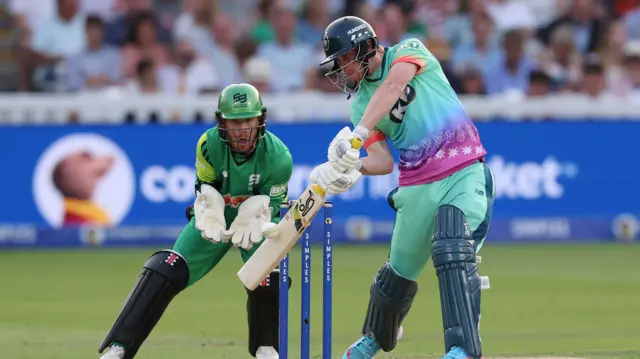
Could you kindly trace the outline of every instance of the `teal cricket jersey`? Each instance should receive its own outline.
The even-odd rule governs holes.
[[[387,77],[391,67],[398,62],[408,62],[417,65],[419,69],[389,113],[377,124],[376,129],[384,134],[400,153],[398,167],[400,172],[399,185],[406,186],[429,183],[446,177],[462,168],[483,158],[486,153],[477,129],[454,91],[447,80],[439,62],[420,40],[413,37],[386,49],[381,66],[373,73],[361,82],[353,103],[351,113],[351,121],[354,126],[358,125],[374,93]]]

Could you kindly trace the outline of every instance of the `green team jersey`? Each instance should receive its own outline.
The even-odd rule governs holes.
[[[196,159],[196,189],[202,184],[208,184],[215,188],[221,194],[225,201],[225,210],[224,214],[227,226],[231,225],[237,214],[239,205],[252,195],[270,195],[270,205],[273,223],[278,223],[281,204],[288,200],[288,183],[292,174],[292,158],[289,150],[280,139],[267,130],[263,138],[259,140],[253,155],[248,158],[242,154],[234,153],[228,144],[220,139],[217,127],[213,127],[202,134],[197,144]]]

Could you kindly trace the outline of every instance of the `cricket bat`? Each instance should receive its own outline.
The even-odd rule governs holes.
[[[278,265],[283,258],[289,253],[303,233],[323,206],[326,198],[326,191],[316,184],[310,184],[301,195],[293,204],[285,215],[277,225],[279,236],[275,238],[267,238],[243,266],[237,274],[243,284],[250,290],[254,290]],[[358,138],[351,138],[350,143],[351,147],[358,150],[365,144]],[[345,153],[348,149],[349,143],[344,143],[341,147]],[[349,128],[345,127],[341,132],[350,132]]]
[[[325,203],[326,193],[318,184],[310,184],[296,201],[294,201],[289,210],[277,225],[279,234],[276,238],[267,238],[243,266],[237,274],[241,281],[249,290],[253,290],[258,287],[263,280],[275,269],[283,258],[289,253],[305,230],[311,223]]]

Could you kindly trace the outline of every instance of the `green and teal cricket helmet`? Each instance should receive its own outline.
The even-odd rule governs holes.
[[[248,154],[254,151],[257,146],[258,141],[264,137],[266,133],[266,115],[267,109],[264,105],[259,91],[252,85],[244,83],[230,85],[223,89],[219,96],[218,103],[218,107],[215,113],[216,120],[221,140],[229,145],[233,151]],[[251,126],[248,122],[255,122],[254,119],[257,119],[257,126]],[[229,127],[229,121],[239,122]],[[243,126],[239,123],[247,123],[247,126]],[[233,130],[228,128],[233,126]]]

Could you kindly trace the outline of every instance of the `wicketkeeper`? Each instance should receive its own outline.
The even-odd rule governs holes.
[[[198,140],[195,153],[196,181],[195,185],[196,197],[194,204],[187,209],[188,223],[171,249],[156,252],[148,259],[116,320],[99,349],[100,354],[108,349],[101,359],[130,359],[134,357],[175,296],[201,279],[213,269],[232,247],[238,247],[243,261],[247,261],[263,241],[261,231],[264,224],[269,222],[278,223],[280,206],[288,197],[288,183],[292,174],[292,157],[286,145],[272,133],[266,130],[267,110],[257,89],[248,84],[235,84],[227,87],[221,92],[215,114],[217,126],[206,131]],[[247,290],[247,309],[249,333],[248,349],[251,356],[264,359],[278,359],[278,274],[276,270],[254,291]],[[347,190],[347,185],[334,184],[343,176],[326,163],[314,171],[314,177],[322,176],[325,190],[329,185],[335,194]]]

